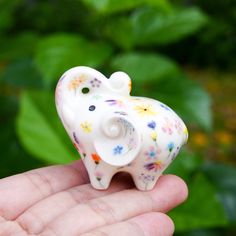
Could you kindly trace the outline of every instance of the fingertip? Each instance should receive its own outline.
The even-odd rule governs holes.
[[[178,193],[176,194],[178,198],[177,201],[178,199],[179,204],[185,202],[187,200],[188,196],[188,187],[186,183],[183,179],[178,176],[170,174],[168,175],[166,175],[170,180],[172,183],[173,187],[175,187],[178,191]]]
[[[136,223],[145,234],[145,235],[150,236],[156,235],[161,236],[168,236],[173,235],[175,227],[173,222],[171,218],[165,214],[160,212],[150,212],[152,213],[148,213],[141,215],[137,216],[130,220],[132,222]]]
[[[188,193],[188,188],[185,182],[179,177],[175,175],[167,174],[169,175],[164,175],[160,177],[155,187],[150,193],[151,196],[154,201],[154,208],[155,210],[155,206],[162,206],[162,212],[166,212],[182,203],[187,199]]]
[[[159,218],[162,222],[164,230],[161,235],[173,235],[175,230],[175,226],[173,220],[167,215],[163,213],[157,213],[159,214]]]

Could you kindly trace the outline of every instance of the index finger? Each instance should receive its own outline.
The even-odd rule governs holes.
[[[77,161],[73,163],[68,165],[63,165],[53,166],[37,169],[27,172],[9,177],[0,180],[0,216],[4,217],[7,220],[13,220],[16,218],[28,208],[37,202],[53,194],[67,189],[77,185],[88,183],[89,179],[85,168],[82,161]]]

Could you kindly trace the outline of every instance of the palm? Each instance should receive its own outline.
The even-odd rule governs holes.
[[[187,188],[183,181],[178,177],[171,175],[162,176],[158,182],[154,190],[147,192],[142,192],[135,189],[131,180],[128,175],[122,174],[116,176],[108,190],[104,191],[99,191],[91,188],[90,184],[88,184],[88,177],[81,161],[78,161],[70,165],[62,166],[53,166],[32,171],[0,180],[0,236],[10,235],[15,236],[40,235],[42,236],[105,235],[110,235],[114,236],[119,235],[172,235],[174,227],[172,221],[165,213],[185,200],[187,195]]]

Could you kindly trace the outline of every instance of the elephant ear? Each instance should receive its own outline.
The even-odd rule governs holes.
[[[75,67],[65,72],[58,82],[56,89],[56,105],[58,113],[63,123],[67,130],[72,129],[75,123],[76,117],[76,112],[78,105],[82,102],[84,98],[106,87],[107,82],[107,78],[102,74],[96,70],[88,67],[81,66]]]
[[[94,144],[97,153],[105,163],[115,166],[123,166],[128,164],[134,160],[138,154],[141,146],[141,137],[137,129],[132,122],[125,117],[121,116],[112,116],[102,122],[102,126],[101,124],[102,133],[101,137],[97,137],[97,139]]]

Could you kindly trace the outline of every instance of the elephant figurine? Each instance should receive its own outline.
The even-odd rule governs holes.
[[[151,190],[162,173],[175,158],[179,151],[182,145],[186,143],[188,136],[187,128],[183,122],[173,110],[166,105],[153,99],[141,97],[130,96],[131,86],[131,81],[128,75],[123,72],[115,72],[108,79],[102,74],[94,69],[88,67],[80,66],[66,71],[60,79],[56,88],[56,107],[61,120],[69,136],[80,155],[87,170],[92,186],[97,189],[107,189],[114,174],[118,172],[128,172],[132,177],[136,186],[140,190]]]

